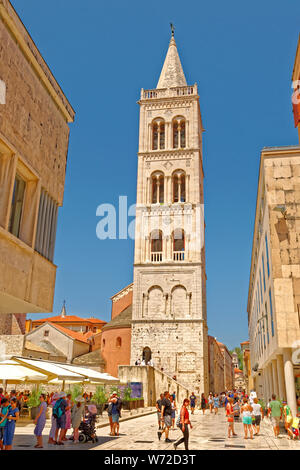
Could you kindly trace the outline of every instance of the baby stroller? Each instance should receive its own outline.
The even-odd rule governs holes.
[[[81,431],[79,435],[79,442],[83,443],[91,441],[94,443],[98,442],[98,438],[96,435],[96,419],[97,409],[95,405],[89,405],[88,408],[88,412],[85,417],[83,421],[81,422],[79,427],[79,431]]]

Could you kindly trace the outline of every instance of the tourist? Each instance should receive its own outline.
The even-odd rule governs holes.
[[[161,403],[161,420],[163,428],[161,431],[158,431],[158,436],[159,440],[160,440],[163,433],[165,433],[165,442],[169,443],[171,441],[168,436],[169,436],[169,430],[171,426],[172,420],[172,408],[170,400],[170,395],[168,391],[166,391],[165,393],[164,391],[164,396]]]
[[[285,427],[286,431],[288,435],[289,439],[293,439],[293,433],[291,427],[293,419],[292,413],[290,407],[288,406],[286,401],[284,401],[282,402],[283,406],[283,410]]]
[[[17,400],[14,396],[10,401],[10,406],[8,410],[7,417],[7,421],[4,428],[3,444],[5,450],[11,450],[15,431],[16,422],[19,418],[19,410],[17,406]]]
[[[158,424],[159,428],[157,429],[161,430],[162,429],[161,424],[161,403],[163,399],[164,395],[162,394],[160,394],[160,398],[157,400],[156,405],[157,412]]]
[[[4,431],[7,421],[7,417],[9,408],[9,402],[8,398],[4,397],[3,397],[1,401],[0,418],[0,449],[3,450],[3,447]]]
[[[113,436],[119,436],[119,430],[120,424],[119,426],[119,421],[121,414],[121,410],[122,402],[117,393],[115,391],[112,395],[111,401],[112,405],[112,414],[113,432]]]
[[[51,399],[50,405],[49,405],[52,409],[51,423],[51,427],[49,435],[48,444],[55,444],[55,435],[57,427],[56,419],[53,414],[53,408],[56,402],[59,398],[59,393],[55,392],[55,393],[50,395]]]
[[[210,392],[208,398],[208,403],[210,411],[211,414],[213,411],[213,405],[214,403],[213,396],[212,392]]]
[[[66,409],[68,405],[66,399],[66,394],[65,392],[61,392],[53,408],[53,414],[56,420],[55,442],[53,442],[57,445],[64,445],[64,443],[62,442],[65,435],[66,419]]]
[[[215,415],[218,413],[218,410],[220,406],[220,400],[218,395],[216,394],[215,393],[213,400],[213,404]]]
[[[207,401],[203,392],[201,395],[201,409],[203,413],[203,415],[205,414],[206,404],[207,406]]]
[[[185,450],[188,450],[189,432],[188,425],[192,430],[192,425],[189,418],[188,405],[189,407],[189,399],[185,398],[187,399],[184,399],[182,407],[180,411],[180,422],[179,426],[183,434],[183,437],[178,440],[173,444],[174,448],[174,450],[177,450],[177,446],[184,442],[185,448]]]
[[[272,398],[272,399],[269,404],[269,413],[271,417],[271,420],[274,432],[274,435],[277,440],[278,437],[280,432],[279,425],[280,421],[282,417],[282,407],[281,402],[276,399],[276,395],[274,394],[273,393]]]
[[[83,397],[79,396],[75,398],[75,403],[72,408],[71,413],[71,419],[72,427],[74,432],[73,437],[73,441],[76,445],[79,441],[79,427],[82,420],[84,416],[85,411],[85,407],[84,405],[85,401]]]
[[[67,404],[66,411],[65,409],[66,415],[66,422],[64,438],[61,440],[66,441],[68,440],[66,435],[69,429],[71,429],[71,411],[74,404],[72,401],[72,397],[71,393],[69,393],[66,398]]]
[[[144,358],[141,363],[141,366],[145,366],[146,364]]]
[[[295,417],[294,416],[291,427],[293,434],[293,439],[299,439],[299,424],[300,420],[299,416]]]
[[[263,411],[261,406],[258,402],[258,398],[256,397],[253,398],[252,409],[253,409],[252,414],[253,418],[252,422],[254,433],[254,435],[258,436],[260,431],[260,427],[261,419],[263,419],[264,415],[263,416]]]
[[[190,397],[190,402],[191,414],[194,414],[195,406],[196,408],[196,403],[197,399],[194,392],[193,391]]]
[[[139,358],[138,358],[135,363],[136,366],[140,366],[141,364],[141,362]]]
[[[42,433],[44,429],[46,422],[46,412],[47,408],[46,395],[42,393],[39,398],[41,403],[39,407],[37,417],[36,415],[35,422],[36,426],[34,430],[34,433],[37,439],[37,444],[33,447],[38,448],[43,448],[43,440]]]
[[[111,396],[108,402],[107,410],[109,422],[110,428],[110,436],[113,436],[113,430],[112,413],[112,408],[113,404],[111,400],[112,400],[112,396]]]
[[[1,403],[3,398],[5,398],[3,392],[3,388],[0,388],[0,403]]]
[[[228,424],[228,438],[231,438],[231,436],[235,436],[237,435],[234,431],[234,414],[233,403],[233,399],[231,396],[228,400],[225,411],[226,411],[227,420]]]
[[[246,397],[244,397],[243,400],[243,404],[241,408],[242,420],[244,427],[244,439],[248,439],[248,432],[249,430],[250,438],[253,439],[252,422],[252,412],[253,410]]]
[[[175,398],[174,400],[173,395],[171,395],[170,398],[171,405],[172,411],[171,417],[172,419],[172,430],[175,430],[175,426],[176,410],[177,410]]]

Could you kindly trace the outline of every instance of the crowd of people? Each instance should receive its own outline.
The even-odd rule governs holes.
[[[177,407],[176,400],[176,393],[171,394],[167,391],[161,394],[156,404],[158,423],[158,438],[160,441],[164,433],[166,443],[171,443],[169,436],[170,430],[175,430],[175,419],[176,425],[181,431],[183,436],[173,443],[175,451],[179,445],[184,443],[185,450],[188,450],[189,434],[189,428],[192,428],[189,412],[193,415],[197,406],[201,410],[204,416],[206,409],[212,414],[217,415],[220,408],[224,408],[226,418],[228,425],[228,439],[237,436],[234,427],[235,421],[242,421],[244,433],[244,439],[252,439],[260,434],[260,427],[262,419],[270,419],[274,432],[274,437],[277,439],[280,431],[279,424],[281,420],[284,422],[285,429],[288,435],[289,439],[299,439],[300,403],[300,398],[297,399],[297,415],[293,416],[290,408],[285,401],[281,402],[273,395],[264,409],[259,401],[255,391],[252,391],[249,396],[243,391],[232,390],[218,394],[209,393],[207,399],[203,392],[199,398],[193,392],[189,398],[185,398],[179,411],[177,421],[176,418]]]

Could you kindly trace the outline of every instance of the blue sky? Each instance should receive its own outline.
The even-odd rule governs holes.
[[[85,316],[93,315],[109,321],[110,315],[110,297],[132,280],[133,240],[113,240],[101,241],[96,238],[96,207],[102,203],[117,204],[119,195],[128,195],[128,205],[135,203],[138,135],[138,101],[141,88],[155,88],[170,39],[169,22],[175,23],[175,36],[188,84],[198,83],[202,116],[205,129],[204,143],[205,195],[208,331],[231,348],[247,338],[247,316],[246,309],[252,238],[260,151],[263,146],[294,145],[298,143],[291,107],[291,77],[299,31],[300,4],[298,0],[286,2],[275,0],[243,2],[233,0],[208,2],[167,0],[161,2],[131,1],[71,0],[44,2],[37,0],[12,0],[13,4],[77,113],[75,122],[71,127],[64,205],[60,210],[55,259],[58,266],[54,310],[58,313],[65,298],[69,313]]]

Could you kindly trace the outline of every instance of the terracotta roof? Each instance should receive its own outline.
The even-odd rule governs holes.
[[[249,341],[245,341],[240,343],[241,345],[248,344],[249,344]]]
[[[131,328],[132,318],[132,305],[130,305],[126,308],[118,315],[108,323],[104,326],[102,330],[103,332],[110,329],[119,328]]]
[[[86,343],[88,343],[88,339],[85,334],[78,332],[73,331],[69,329],[56,324],[52,324],[52,322],[48,322],[51,326],[51,324],[56,328],[64,333],[73,339]]]
[[[83,323],[104,324],[106,324],[106,322],[102,320],[94,318],[82,318],[78,316],[72,315],[68,315],[64,316],[58,315],[59,316],[55,316],[47,318],[35,320],[31,321],[34,323],[42,323],[49,322],[54,323],[58,322],[65,323],[78,323],[76,322]]]
[[[234,373],[242,373],[243,375],[243,371],[237,368],[235,368],[234,371]]]

